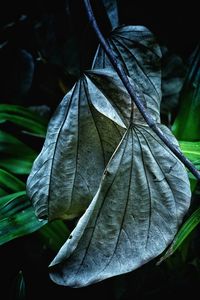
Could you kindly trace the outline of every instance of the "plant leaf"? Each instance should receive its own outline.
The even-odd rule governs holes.
[[[191,63],[182,91],[180,99],[180,106],[178,114],[174,122],[172,127],[172,131],[176,137],[180,140],[191,141],[195,141],[200,139],[200,117],[199,119],[200,111],[200,44],[195,50],[194,56]]]
[[[122,141],[107,166],[98,191],[85,213],[81,218],[67,241],[60,250],[50,266],[50,278],[58,284],[74,287],[81,287],[121,274],[132,271],[157,256],[167,247],[174,237],[185,213],[189,207],[191,194],[186,170],[182,164],[158,138],[149,127],[132,125],[127,131]]]
[[[184,155],[194,164],[196,168],[200,171],[200,142],[193,142],[183,141],[179,141],[180,147]],[[198,181],[197,180],[192,173],[189,172],[189,176],[191,188],[191,191],[194,192],[197,186]]]
[[[69,232],[65,224],[60,220],[56,220],[47,224],[44,222],[39,222],[36,218],[30,202],[26,195],[26,190],[18,192],[0,197],[0,224],[7,224],[8,228],[4,228],[5,235],[2,239],[1,244],[6,242],[22,235],[25,235],[39,229],[38,234],[40,238],[48,247],[54,251],[58,251],[61,246],[69,235]],[[32,223],[31,227],[24,227],[22,222],[18,224],[19,228],[18,229],[13,236],[9,236],[7,240],[6,233],[12,225],[12,219],[14,220],[16,216],[21,213],[26,214],[31,216]],[[32,214],[30,213],[32,209]]]
[[[4,104],[0,104],[0,123],[5,123],[3,122],[9,121],[20,126],[26,130],[39,136],[44,137],[45,137],[46,129],[46,124],[42,118],[28,109],[24,107],[16,105]]]
[[[26,294],[26,286],[24,278],[22,271],[19,271],[19,272],[13,281],[12,287],[12,291],[13,299],[18,300],[25,300],[27,299]]]
[[[87,76],[87,81],[89,81],[88,87],[88,91],[90,95],[91,101],[96,110],[116,123],[120,126],[126,128],[129,126],[130,122],[131,110],[133,109],[134,124],[146,124],[146,123],[137,108],[132,102],[130,97],[126,89],[123,85],[117,74],[111,70],[96,70],[86,72]],[[146,107],[146,103],[144,98],[136,83],[133,82],[131,78],[129,78],[131,84],[134,86],[136,93],[138,93],[144,104]],[[96,89],[98,88],[98,94],[93,86],[95,85]],[[105,97],[104,101],[101,100]]]
[[[1,130],[0,131],[0,154],[2,154],[2,157],[0,157],[0,166],[10,172],[17,174],[29,174],[30,171],[32,166],[33,161],[36,157],[37,156],[36,152],[15,137]]]
[[[13,175],[6,171],[2,169],[0,169],[0,187],[1,187],[6,190],[15,192],[23,190],[25,187],[25,186],[24,182],[23,182]]]
[[[157,263],[157,265],[158,265],[173,254],[182,244],[189,235],[196,227],[200,222],[200,208],[199,208],[193,212],[193,213],[186,221],[181,227],[177,234],[176,235],[172,243],[168,249],[165,253],[159,260]]]
[[[183,141],[179,141],[180,147],[185,156],[193,163],[198,170],[200,170],[200,142],[193,142]]]
[[[182,89],[186,73],[186,66],[184,63],[182,58],[176,54],[172,53],[164,46],[162,48],[161,46],[162,58],[162,81],[161,79],[162,87],[162,95],[161,110],[161,114],[164,115],[170,119],[172,115],[173,119],[176,112],[177,107],[180,96],[181,89]],[[169,125],[171,126],[171,121]]]
[[[0,197],[6,195],[7,193],[5,190],[0,187]]]
[[[146,103],[147,109],[156,122],[160,122],[160,113],[161,91],[161,70],[160,65],[161,51],[152,33],[146,28],[142,26],[123,26],[115,29],[107,40],[117,59],[121,64],[127,74],[140,89],[143,92]],[[92,69],[112,68],[109,60],[103,49],[99,45],[93,63]]]
[[[3,195],[5,196],[0,197],[0,215],[4,215],[5,217],[4,212],[5,214],[5,210],[4,210],[6,205],[16,199],[17,199],[22,196],[26,195],[26,192],[24,191],[21,191],[7,195]]]
[[[14,239],[26,235],[35,231],[42,227],[47,221],[39,221],[36,217],[33,209],[29,200],[26,195],[25,191],[21,191],[21,192],[8,195],[0,198],[0,233],[1,231],[0,240],[0,245],[1,245]]]
[[[34,213],[33,207],[29,207],[13,216],[7,217],[1,220],[0,221],[0,230],[1,234],[0,239],[0,245],[1,245],[14,239],[31,233],[37,230],[43,226],[44,224],[45,226],[46,221],[38,221]]]
[[[27,191],[36,210],[36,215],[40,218],[73,218],[84,211],[96,192],[104,169],[109,159],[120,141],[122,132],[113,123],[125,128],[129,125],[131,102],[129,96],[115,72],[111,70],[96,70],[98,66],[107,67],[109,63],[104,53],[99,48],[94,65],[95,71],[86,73],[85,77],[81,79],[63,100],[49,125],[47,138],[41,153],[35,163],[27,182]],[[126,69],[137,91],[141,89],[145,95],[142,99],[147,108],[154,118],[159,122],[160,92],[160,51],[152,34],[144,27],[127,26],[113,31],[111,44],[117,47],[121,62],[127,60]],[[134,112],[135,122],[144,122],[134,105]],[[150,58],[145,60],[145,55]],[[90,164],[88,159],[91,155]]]
[[[106,82],[108,90],[113,80],[113,72],[104,70],[105,75],[93,72],[93,78],[100,76],[98,80],[104,82],[97,87],[85,74],[69,93],[65,96],[54,115],[49,124],[47,135],[42,151],[34,163],[32,170],[27,182],[27,191],[35,209],[36,215],[40,218],[47,218],[51,220],[55,218],[72,218],[81,214],[86,208],[97,191],[102,174],[107,163],[118,144],[124,131],[122,127],[126,127],[128,114],[123,116],[120,112],[120,105],[124,100],[128,111],[130,108],[130,98],[121,85],[115,87],[115,91],[109,94],[108,100],[104,94],[106,87],[102,93],[101,88]],[[117,93],[119,100],[118,105],[114,104]],[[101,114],[103,105],[105,113]]]
[[[70,232],[65,224],[62,220],[55,220],[53,221],[48,223],[39,230],[38,233],[39,237],[48,248],[56,252],[59,250],[62,245],[66,240],[66,237],[68,237],[70,233]]]

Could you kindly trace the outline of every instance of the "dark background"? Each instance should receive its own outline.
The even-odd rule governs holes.
[[[71,1],[69,6],[65,0],[50,1],[44,0],[14,1],[1,1],[0,10],[0,103],[21,104],[25,106],[47,105],[51,113],[79,75],[79,64],[81,69],[89,68],[97,43],[96,39],[87,22],[82,1],[77,0]],[[46,299],[94,299],[99,296],[105,299],[137,299],[162,298],[178,296],[190,296],[198,290],[198,277],[193,266],[189,265],[183,269],[179,266],[171,270],[163,265],[156,267],[154,261],[129,274],[108,280],[83,289],[72,289],[56,285],[48,278],[47,266],[55,254],[45,247],[38,239],[37,234],[35,233],[28,236],[12,241],[0,248],[1,293],[6,295],[0,299],[15,299],[15,278],[19,269],[23,270],[26,286],[28,300],[45,298]],[[186,62],[199,41],[197,7],[192,1],[185,3],[181,2],[178,6],[166,1],[157,3],[142,1],[120,0],[119,5],[120,24],[145,25],[155,34],[160,44],[166,45],[171,52],[180,55]],[[93,1],[97,19],[105,35],[109,34],[109,26],[99,0]],[[75,35],[77,39],[70,44],[66,41]],[[38,142],[37,147],[42,145]]]
[[[51,1],[43,0],[27,1],[23,0],[17,1],[7,0],[0,3],[0,80],[1,84],[0,95],[0,101],[14,103],[17,101],[24,105],[41,105],[46,104],[54,110],[57,105],[64,94],[72,85],[79,75],[78,68],[82,71],[89,68],[97,45],[98,44],[94,33],[88,25],[82,0],[69,1],[63,0]],[[179,55],[186,61],[199,41],[197,6],[193,2],[176,4],[164,1],[165,2],[119,0],[119,10],[120,24],[145,25],[154,33],[157,38],[159,43],[168,47],[169,51]],[[105,35],[109,34],[110,28],[106,19],[100,0],[95,0],[94,3],[95,14],[101,28]],[[7,43],[6,45],[2,47],[3,43]],[[76,39],[72,38],[76,35]]]

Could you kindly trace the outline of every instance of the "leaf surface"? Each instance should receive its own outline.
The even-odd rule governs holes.
[[[37,115],[37,114],[22,106],[14,105],[0,104],[0,123],[5,123],[3,122],[9,121],[20,126],[26,130],[30,132],[39,136],[44,137],[46,132],[46,124],[42,118]]]
[[[117,59],[121,64],[122,68],[126,71],[127,74],[140,89],[143,93],[146,102],[147,110],[156,121],[156,122],[160,122],[160,112],[161,90],[161,71],[160,64],[161,52],[154,36],[148,29],[142,26],[123,26],[115,29],[107,40]],[[92,68],[95,69],[108,68],[113,69],[108,58],[103,49],[99,45],[94,59]]]
[[[119,25],[118,11],[117,2],[116,0],[104,0],[102,1],[105,8],[106,8],[107,14],[109,18],[111,25],[113,29]]]
[[[10,241],[16,238],[26,235],[35,231],[42,227],[47,221],[39,221],[36,217],[33,209],[29,200],[26,195],[26,191],[21,191],[1,197],[0,198],[0,233],[1,231],[0,240],[0,245]]]
[[[1,187],[9,192],[10,191],[17,192],[23,190],[25,188],[25,184],[19,179],[10,173],[2,169],[0,169],[0,187]]]
[[[191,194],[186,169],[157,137],[149,127],[134,125],[127,130],[122,141],[107,166],[98,191],[87,210],[80,220],[69,238],[50,265],[50,275],[52,280],[59,284],[74,287],[81,287],[121,274],[132,271],[160,254],[167,247],[174,237],[185,213],[189,207]]]
[[[191,141],[195,141],[200,139],[200,117],[199,119],[200,111],[200,45],[198,45],[193,54],[193,57],[183,87],[180,97],[180,105],[178,113],[172,127],[172,131],[176,137],[180,140]]]
[[[156,264],[159,264],[172,255],[173,255],[176,250],[180,247],[185,240],[190,234],[197,226],[200,222],[200,208],[197,208],[192,214],[184,223],[176,235],[172,243],[168,249],[160,259],[158,263]]]
[[[183,141],[179,141],[180,147],[185,156],[193,163],[198,170],[200,170],[200,142],[195,142]]]
[[[10,134],[0,130],[0,167],[1,167],[10,172],[17,174],[29,174],[30,171],[32,166],[33,161],[36,157],[37,156],[36,152],[15,137]]]
[[[126,126],[128,116],[120,115],[120,105],[124,100],[128,110],[130,106],[130,98],[122,87],[114,86],[118,93],[118,98],[122,97],[123,101],[119,101],[118,105],[114,104],[116,93],[105,94],[100,90],[106,80],[108,90],[113,80],[113,72],[108,71],[103,74],[93,72],[93,77],[99,77],[99,81],[104,83],[97,86],[85,75],[81,78],[70,92],[65,96],[54,115],[49,124],[46,139],[42,151],[34,163],[32,170],[27,182],[27,188],[28,194],[36,210],[36,215],[40,218],[47,218],[50,220],[56,218],[72,218],[83,212],[90,202],[98,189],[99,183],[105,167],[112,154],[116,148],[121,138]],[[104,106],[104,114],[101,112]]]

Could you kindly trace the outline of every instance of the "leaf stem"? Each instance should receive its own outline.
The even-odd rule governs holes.
[[[139,95],[135,91],[126,74],[120,63],[119,63],[112,50],[106,41],[100,30],[95,18],[91,5],[90,0],[83,0],[85,5],[88,18],[89,22],[91,26],[95,32],[98,39],[101,45],[108,57],[115,70],[123,83],[129,94],[132,100],[135,104],[148,125],[174,154],[188,169],[200,182],[200,173],[190,161],[183,154],[178,147],[174,146],[170,141],[163,133],[151,116],[147,113],[145,108]]]

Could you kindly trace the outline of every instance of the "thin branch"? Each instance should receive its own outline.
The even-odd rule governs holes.
[[[116,58],[115,55],[102,34],[97,23],[89,0],[83,0],[85,5],[88,18],[89,21],[98,38],[101,45],[108,57],[118,75],[123,83],[129,94],[132,100],[135,104],[148,125],[149,125],[156,134],[175,155],[188,169],[200,182],[200,173],[195,167],[183,154],[178,148],[172,144],[169,140],[163,133],[151,116],[147,113],[142,101],[138,95],[136,95],[135,91],[121,65]]]

